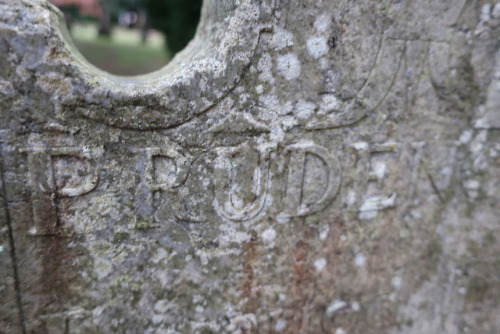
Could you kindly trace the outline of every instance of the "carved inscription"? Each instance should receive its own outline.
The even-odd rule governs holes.
[[[355,192],[350,192],[347,197],[347,203],[348,207],[355,207],[358,212],[358,218],[364,220],[375,218],[379,212],[396,206],[398,195],[396,191],[392,189],[388,190],[381,190],[384,179],[388,177],[389,172],[384,158],[384,162],[374,159],[377,155],[386,154],[394,154],[398,152],[400,144],[393,142],[389,142],[374,144],[370,144],[366,142],[356,142],[351,145],[356,155],[356,167],[357,183],[360,187],[359,192],[363,195],[356,198]]]
[[[152,223],[155,210],[153,200],[154,194],[161,191],[166,192],[175,188],[182,184],[186,180],[188,173],[188,160],[184,155],[171,148],[157,148],[146,148],[133,150],[136,154],[136,170],[139,176],[139,183],[135,195],[135,207],[137,220],[143,222]]]
[[[91,161],[99,150],[94,150],[90,148],[70,147],[35,147],[23,149],[28,155],[29,180],[31,191],[34,226],[30,229],[30,234],[35,235],[47,235],[54,234],[59,223],[57,202],[58,198],[67,197],[74,197],[86,194],[96,188],[99,178],[97,171],[92,166]],[[77,172],[69,176],[60,177],[55,173],[54,162],[67,169],[67,165],[73,165],[77,164],[84,165],[93,172],[88,175],[81,176]]]
[[[208,164],[203,168],[214,187],[209,189],[205,185],[205,181],[194,178],[188,182],[192,159],[172,145],[132,149],[135,162],[134,167],[137,177],[134,205],[136,221],[143,226],[151,226],[156,219],[165,222],[165,212],[158,216],[157,212],[160,207],[179,208],[178,202],[191,199],[195,195],[188,189],[202,190],[206,199],[196,202],[210,209],[223,219],[240,222],[256,219],[272,206],[276,209],[278,221],[286,221],[295,217],[303,217],[321,212],[333,201],[339,190],[341,179],[340,163],[327,149],[310,142],[303,142],[285,147],[280,152],[274,145],[254,145],[247,143],[232,147],[219,147],[206,154]],[[75,197],[85,195],[97,187],[99,179],[94,160],[103,150],[68,146],[52,147],[45,145],[33,145],[21,150],[27,154],[34,224],[29,233],[35,235],[53,235],[60,224],[58,200],[67,197]],[[185,184],[204,183],[191,188]]]
[[[220,148],[216,150],[217,154],[214,171],[216,195],[213,203],[218,214],[227,219],[235,221],[245,221],[256,217],[264,209],[270,184],[269,174],[270,168],[270,160],[271,148],[268,147],[260,148],[256,151],[250,148],[248,144],[234,148]],[[241,169],[246,168],[248,164],[253,168],[252,179],[238,181],[238,177],[241,173]],[[252,161],[256,162],[255,167]]]
[[[286,151],[289,153],[288,177],[284,204],[282,212],[279,214],[278,219],[285,219],[306,216],[316,213],[326,208],[335,197],[340,187],[341,175],[340,165],[337,159],[334,157],[323,147],[311,144],[297,144],[288,147]],[[308,196],[306,187],[309,185],[313,193]],[[312,162],[313,158],[317,160],[314,167]]]
[[[214,175],[216,184],[214,207],[220,217],[234,221],[245,221],[253,219],[266,210],[269,205],[274,204],[281,206],[281,211],[276,218],[281,221],[297,217],[302,217],[314,214],[326,208],[335,197],[340,186],[341,176],[340,163],[325,148],[311,143],[300,143],[288,146],[281,154],[276,155],[270,147],[261,148],[256,152],[246,145],[234,148],[223,148],[217,149],[218,156],[215,162],[215,171]],[[272,173],[273,157],[277,160],[276,166],[285,173]],[[282,203],[278,203],[276,199],[269,198],[271,192],[283,193],[278,197],[282,199]],[[281,183],[270,176],[276,174],[281,174],[286,179]],[[273,189],[273,184],[285,184],[284,189]],[[254,172],[242,173],[242,168],[251,168]],[[253,177],[241,180],[241,175],[251,175]],[[252,153],[258,157],[251,158]]]

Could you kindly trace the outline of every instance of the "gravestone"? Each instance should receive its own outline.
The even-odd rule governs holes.
[[[357,1],[206,0],[196,38],[164,69],[147,75],[127,78],[113,76],[90,65],[73,46],[59,11],[43,0],[0,0],[0,106],[1,190],[0,225],[0,332],[12,333],[500,333],[499,241],[500,199],[500,2],[491,0]]]

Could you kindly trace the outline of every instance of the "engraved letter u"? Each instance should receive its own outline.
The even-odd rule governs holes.
[[[220,216],[232,221],[247,221],[254,218],[264,211],[266,205],[270,183],[270,149],[266,147],[255,149],[246,143],[237,147],[221,148],[216,149],[217,156],[214,161],[214,174],[215,196],[214,205],[215,209]]]

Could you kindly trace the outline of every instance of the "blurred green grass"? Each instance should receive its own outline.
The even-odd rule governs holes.
[[[77,47],[87,60],[96,66],[112,74],[126,76],[138,75],[148,73],[161,68],[168,63],[170,56],[165,46],[165,41],[162,34],[151,30],[147,42],[143,44],[141,41],[140,31],[119,27],[115,27],[110,38],[99,37],[97,31],[97,26],[92,23],[75,23],[71,29],[71,34]]]

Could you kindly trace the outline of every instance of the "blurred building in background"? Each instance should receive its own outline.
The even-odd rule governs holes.
[[[62,9],[69,8],[67,9],[73,8],[77,9],[79,14],[83,16],[88,16],[99,17],[102,13],[100,5],[98,0],[49,0],[49,2]]]

